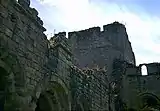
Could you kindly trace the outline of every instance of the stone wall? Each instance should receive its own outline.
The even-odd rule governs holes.
[[[146,101],[143,100],[143,96],[146,95],[149,97],[147,98],[153,98],[157,100],[155,101],[159,101],[160,95],[159,96],[160,91],[158,87],[157,89],[157,85],[158,85],[160,81],[159,80],[160,77],[159,76],[160,72],[157,67],[159,66],[159,63],[152,63],[148,64],[142,64],[136,67],[128,68],[127,67],[128,72],[127,70],[123,79],[123,85],[122,83],[123,88],[121,90],[121,95],[127,106],[128,107],[133,108],[137,110],[139,110],[143,108],[144,102],[146,105]],[[149,70],[148,71],[148,75],[142,75],[141,70],[142,65],[146,65]]]
[[[80,31],[76,32],[69,32],[68,38],[71,40],[73,53],[77,61],[76,63],[80,65],[77,66],[82,67],[93,67],[93,64],[97,64],[98,66],[103,67],[105,66],[107,62],[106,61],[110,60],[112,54],[113,58],[120,58],[129,62],[135,64],[135,58],[131,47],[131,43],[129,42],[127,33],[126,32],[125,26],[117,22],[113,22],[115,23],[109,24],[104,26],[104,29],[101,33],[100,28],[101,27],[95,27]],[[88,59],[87,61],[85,60]]]
[[[93,68],[98,65],[99,67],[103,68],[104,66],[107,68],[108,74],[111,74],[112,70],[112,64],[115,58],[120,59],[126,61],[130,63],[135,64],[135,59],[134,54],[132,50],[131,44],[128,39],[128,35],[127,35],[125,26],[117,22],[114,22],[114,23],[103,26],[103,30],[101,33],[100,28],[101,27],[95,27],[80,31],[74,32],[69,32],[68,36],[72,45],[72,48],[73,54],[75,58],[72,62],[80,68],[89,67],[89,68]]]
[[[15,88],[14,92],[17,97],[18,101],[20,102],[20,106],[19,106],[23,111],[28,108],[32,108],[32,106],[28,106],[33,102],[34,91],[36,93],[35,88],[42,80],[44,76],[44,75],[48,73],[45,66],[46,66],[47,62],[48,42],[47,38],[44,34],[45,28],[41,25],[43,25],[43,23],[38,16],[37,17],[38,13],[34,8],[29,8],[29,3],[22,2],[22,0],[19,3],[15,0],[1,0],[0,7],[0,47],[4,49],[6,51],[2,51],[1,54],[3,56],[4,52],[8,53],[4,57],[0,59],[0,61],[2,61],[8,65],[8,67],[12,69],[13,77],[15,81],[15,84],[13,84]],[[11,58],[10,60],[8,59]],[[12,63],[13,60],[13,65]]]
[[[90,90],[89,85],[89,78],[87,78],[87,74],[85,73],[81,70],[74,66],[71,69],[71,79],[70,84],[71,88],[72,102],[72,110],[89,110],[91,105],[91,103],[90,98],[91,98],[89,94]],[[81,107],[78,107],[79,106]]]
[[[78,103],[84,109],[104,109],[108,108],[107,101],[108,103],[108,97],[106,94],[106,98],[102,98],[107,92],[107,84],[105,81],[105,75],[97,71],[92,74],[93,79],[91,80],[89,72],[81,71],[78,68],[74,71],[71,70],[74,65],[72,62],[73,56],[69,45],[70,41],[66,38],[64,32],[57,34],[49,41],[43,32],[46,30],[43,26],[43,23],[38,16],[38,12],[33,8],[29,7],[30,3],[29,1],[21,0],[17,1],[9,0],[2,0],[0,6],[1,11],[0,16],[0,29],[1,27],[0,34],[0,66],[4,69],[10,74],[8,78],[8,82],[10,85],[9,93],[13,100],[6,100],[9,101],[5,105],[6,110],[10,110],[9,108],[13,109],[17,109],[17,108],[21,111],[33,111],[42,108],[43,104],[47,104],[46,105],[47,110],[53,110],[54,107],[57,110],[70,110],[75,107],[76,108]],[[76,98],[74,98],[74,84],[71,84],[76,75],[78,79],[74,82],[82,84],[76,87],[77,93],[78,94]],[[74,101],[73,100],[77,101],[77,104],[73,105]],[[46,103],[42,103],[41,100],[46,101]],[[13,102],[15,103],[14,108],[12,107]],[[54,101],[54,103],[50,103],[49,101]],[[104,79],[103,82],[99,80]],[[97,73],[100,76],[96,76]],[[97,90],[96,92],[95,87]]]
[[[139,67],[141,68],[143,65],[146,66],[148,75],[157,74],[160,72],[160,64],[158,63],[150,63],[148,64],[140,64]]]
[[[71,88],[70,84],[71,78],[71,68],[73,65],[71,61],[72,61],[72,55],[68,41],[65,35],[65,33],[60,33],[58,34],[57,34],[53,37],[50,40],[49,57],[48,65],[49,69],[51,75],[49,76],[51,77],[50,82],[56,82],[61,83],[61,85],[65,90],[65,92],[67,96],[66,107],[68,103],[68,108],[64,110],[69,110],[71,107],[71,99],[72,101]],[[63,99],[61,102],[64,101]]]
[[[103,110],[108,111],[109,109],[109,81],[107,76],[106,75],[106,70],[100,69],[92,69],[84,71],[87,72],[88,76],[89,78],[90,76],[90,80],[89,84],[90,88],[88,88],[92,91],[90,93],[91,99],[91,108],[89,109],[94,110]]]
[[[103,110],[108,111],[109,107],[109,92],[108,85],[109,85],[107,81],[108,81],[106,77],[105,70],[95,69],[84,69],[82,70],[74,66],[72,69],[71,78],[71,90],[73,99],[72,108],[74,110],[78,110],[77,107],[78,103],[81,107],[81,110],[87,111],[88,110]]]
[[[74,110],[80,109],[83,110],[103,110],[107,111],[111,110],[115,111],[119,109],[122,110],[124,106],[139,109],[143,104],[142,97],[147,94],[154,98],[159,98],[160,90],[156,87],[159,82],[159,67],[160,67],[159,63],[143,64],[139,66],[135,66],[135,58],[124,25],[117,22],[103,26],[104,31],[100,31],[100,27],[96,27],[76,32],[70,32],[67,40],[65,31],[57,34],[48,41],[47,38],[43,32],[46,30],[43,26],[43,22],[38,16],[36,9],[30,7],[30,0],[19,0],[18,2],[15,0],[1,0],[0,3],[0,71],[4,72],[0,76],[0,96],[4,97],[0,99],[0,108],[4,107],[5,111],[37,111],[41,109],[49,111]],[[148,76],[141,76],[141,66],[146,64],[148,72]],[[141,102],[137,102],[138,99]]]
[[[67,43],[71,42],[66,38],[66,33],[64,32],[60,32],[50,39],[51,48],[50,49],[50,57],[54,59],[49,59],[50,66],[52,71],[53,67],[54,66],[55,66],[57,71],[57,75],[67,83],[71,83],[68,85],[67,85],[70,90],[71,94],[71,104],[72,110],[78,110],[79,108],[82,110],[108,110],[108,103],[109,99],[108,94],[108,79],[106,75],[107,75],[105,70],[97,68],[98,69],[89,69],[87,68],[82,70],[77,67],[72,63],[72,59],[74,58],[70,52],[71,48],[69,44]],[[53,60],[55,59],[56,56],[59,59]],[[69,73],[70,75],[66,74]]]

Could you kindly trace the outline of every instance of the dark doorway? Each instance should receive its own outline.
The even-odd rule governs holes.
[[[153,111],[152,110],[154,111],[158,110],[156,111],[160,111],[157,109],[160,109],[159,98],[157,96],[150,94],[151,95],[147,94],[149,95],[144,95],[143,99],[142,97],[143,107],[144,111],[147,110]]]
[[[37,102],[37,106],[35,110],[36,111],[51,111],[51,106],[49,105],[49,101],[48,100],[45,96],[41,94]]]

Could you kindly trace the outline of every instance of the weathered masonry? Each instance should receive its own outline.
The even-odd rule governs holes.
[[[43,27],[43,22],[40,18],[36,9],[30,7],[30,0],[4,0],[0,0],[0,110],[5,111],[81,111],[124,111],[133,110],[137,111],[141,110],[146,111],[150,109],[156,110],[160,109],[159,89],[157,85],[160,81],[160,63],[143,64],[139,66],[135,66],[135,57],[124,25],[117,22],[112,23],[104,26],[101,32],[99,27],[95,27],[80,31],[74,32],[68,32],[68,39],[65,32],[61,32],[57,34],[49,40],[43,32],[47,30]],[[142,77],[141,68],[144,64],[147,67],[148,75]]]

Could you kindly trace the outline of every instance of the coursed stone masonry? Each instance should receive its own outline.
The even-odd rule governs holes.
[[[44,33],[46,30],[43,26],[43,22],[38,15],[38,11],[34,8],[30,8],[30,0],[6,0],[0,0],[0,110],[9,111],[68,111],[72,110],[77,111],[84,111],[93,110],[100,111],[119,111],[133,109],[133,108],[137,110],[147,108],[141,103],[146,103],[149,108],[159,109],[159,90],[156,86],[159,82],[159,63],[143,64],[141,65],[146,65],[148,69],[148,77],[141,76],[140,66],[135,66],[135,57],[124,25],[117,22],[111,24],[105,25],[104,24],[103,31],[100,31],[100,27],[95,27],[80,31],[68,33],[69,38],[66,38],[66,32],[61,32],[55,35],[49,41]],[[151,100],[153,104],[148,103],[145,98]],[[137,103],[136,99],[141,101]]]

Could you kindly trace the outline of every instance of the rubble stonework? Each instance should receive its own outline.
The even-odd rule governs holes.
[[[43,26],[43,22],[38,15],[38,11],[35,9],[30,7],[30,0],[5,0],[1,0],[0,3],[0,110],[9,111],[72,111],[70,110],[79,111],[87,111],[91,110],[106,111],[123,111],[131,109],[139,110],[142,109],[146,111],[146,108],[158,109],[160,104],[159,97],[159,90],[156,85],[159,84],[160,63],[142,64],[139,66],[135,66],[135,57],[124,25],[117,22],[103,26],[103,31],[100,31],[100,27],[95,27],[80,31],[68,33],[69,38],[66,38],[66,32],[61,32],[55,35],[49,41],[44,33],[46,30]],[[141,66],[146,64],[148,71],[148,76],[141,76]],[[147,101],[153,101],[150,103]]]
[[[95,65],[97,65],[102,68],[105,66],[107,66],[107,72],[109,75],[112,71],[112,64],[114,59],[119,59],[124,60],[130,63],[135,64],[135,57],[133,52],[132,49],[130,41],[129,42],[128,37],[125,26],[124,25],[117,22],[114,22],[114,23],[106,25],[103,26],[103,31],[100,31],[100,27],[95,27],[80,31],[74,32],[69,32],[68,36],[70,41],[72,45],[72,51],[75,58],[74,57],[73,63],[79,67],[80,68],[88,67],[91,68],[95,67]]]

